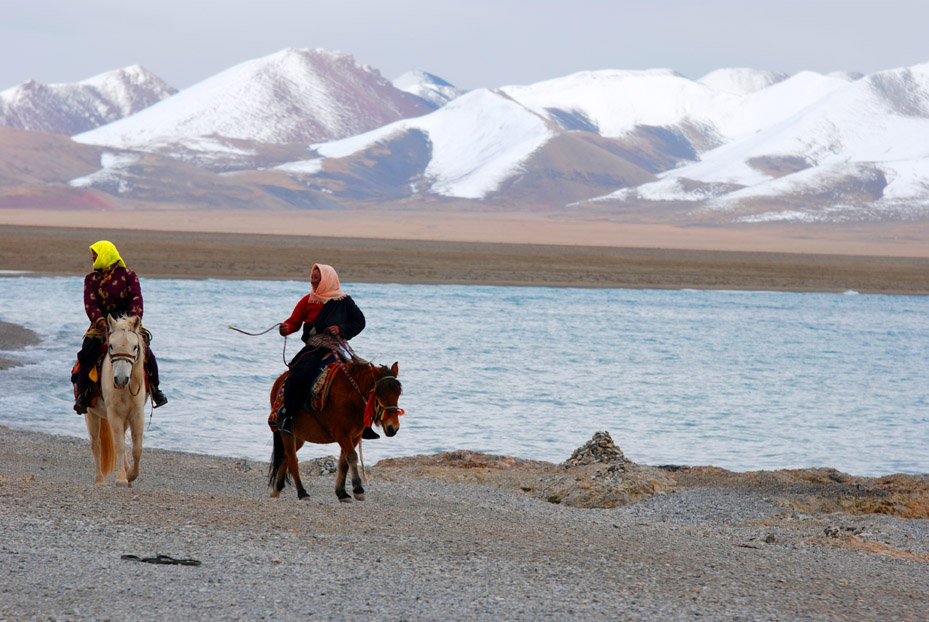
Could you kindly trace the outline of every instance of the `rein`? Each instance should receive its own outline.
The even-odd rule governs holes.
[[[377,386],[382,380],[395,379],[395,376],[384,376],[375,380],[371,390],[366,396],[348,370],[339,354],[331,335],[327,334],[330,348],[341,370],[364,401],[365,407],[365,413],[364,418],[367,425],[370,413],[372,423],[381,421],[385,412],[391,410],[398,411],[398,415],[404,414],[404,410],[396,406],[385,406],[376,392]],[[349,346],[340,337],[336,337],[340,346],[357,358]],[[368,366],[373,370],[374,365],[368,361]]]

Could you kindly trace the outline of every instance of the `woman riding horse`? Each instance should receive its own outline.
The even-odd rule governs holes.
[[[314,264],[310,279],[312,290],[297,303],[290,317],[281,324],[279,331],[282,336],[295,333],[303,326],[302,339],[305,345],[289,364],[290,372],[284,386],[284,404],[279,414],[279,428],[282,433],[293,435],[293,419],[304,407],[323,358],[329,354],[332,336],[348,341],[365,328],[365,317],[349,295],[341,290],[339,278],[334,268],[325,264]],[[378,434],[367,427],[362,438],[379,438]]]
[[[91,324],[85,333],[81,349],[77,356],[79,363],[74,410],[79,414],[86,414],[92,398],[93,385],[90,379],[90,371],[96,367],[102,346],[106,339],[107,317],[131,316],[143,318],[143,302],[139,279],[135,272],[127,268],[114,245],[108,241],[99,241],[90,246],[94,270],[84,278],[84,307]],[[155,408],[165,405],[168,400],[159,388],[159,378],[157,362],[146,340],[145,369],[148,376],[153,403]]]

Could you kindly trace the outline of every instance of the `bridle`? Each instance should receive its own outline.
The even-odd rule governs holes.
[[[137,339],[134,354],[120,353],[114,353],[112,347],[109,343],[109,334],[108,339],[107,352],[112,364],[120,361],[129,363],[130,367],[134,368],[139,361],[142,354],[142,350],[141,346],[142,336],[137,332],[135,332]],[[133,394],[130,382],[129,387],[130,394],[137,396],[141,388]],[[135,331],[123,329],[131,333]]]
[[[388,411],[396,411],[398,416],[403,415],[405,411],[397,406],[386,406],[377,391],[378,386],[383,380],[396,379],[395,375],[386,375],[376,379],[367,397],[348,370],[330,336],[330,348],[340,368],[352,385],[365,402],[364,421],[365,425],[369,426],[374,423],[380,424]],[[354,355],[354,354],[341,339],[337,338],[342,346]],[[374,366],[371,362],[366,362],[373,375]]]
[[[112,346],[108,345],[108,354],[112,362],[121,361],[125,361],[130,363],[133,368],[138,361],[141,355],[141,346],[137,341],[135,348],[135,354],[115,353],[112,350]],[[137,337],[141,340],[141,336],[136,333]],[[131,330],[126,332],[132,332]]]
[[[386,406],[377,391],[377,386],[381,381],[392,379],[396,380],[396,377],[392,375],[386,375],[376,380],[366,400],[365,419],[365,424],[374,423],[381,424],[384,416],[388,411],[396,411],[397,416],[403,415],[405,411],[397,406]],[[371,416],[369,421],[369,410]]]

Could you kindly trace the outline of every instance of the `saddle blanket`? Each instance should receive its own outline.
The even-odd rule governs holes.
[[[319,412],[325,407],[333,379],[340,366],[336,361],[323,366],[313,384],[309,397],[302,412],[314,411]],[[271,412],[268,419],[268,424],[272,431],[277,431],[279,424],[278,412],[284,406],[284,387],[286,383],[282,383],[274,397]]]

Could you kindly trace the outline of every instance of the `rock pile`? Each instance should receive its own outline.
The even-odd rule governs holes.
[[[642,500],[657,495],[674,491],[674,482],[662,470],[653,467],[638,465],[626,459],[621,450],[615,445],[608,431],[594,433],[591,440],[575,450],[570,458],[560,465],[560,473],[541,479],[541,485],[533,492],[548,502],[586,508],[613,508]]]
[[[338,465],[339,457],[331,455],[330,456],[320,457],[299,463],[299,467],[302,474],[309,476],[314,476],[331,475],[337,473],[338,469]]]
[[[604,464],[609,466],[611,471],[626,471],[626,459],[620,448],[615,445],[608,431],[602,431],[594,434],[591,440],[581,447],[575,449],[571,457],[561,465],[566,468],[594,464]]]

